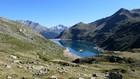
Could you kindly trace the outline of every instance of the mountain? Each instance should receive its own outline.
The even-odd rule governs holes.
[[[58,38],[65,39],[82,40],[90,41],[95,43],[97,46],[101,47],[106,50],[127,50],[138,47],[140,48],[140,45],[138,41],[137,41],[139,38],[139,31],[136,31],[136,29],[140,30],[139,26],[140,18],[140,9],[129,10],[122,8],[121,9],[117,11],[117,12],[110,16],[102,19],[97,20],[97,21],[86,24],[81,22],[77,24],[76,24],[69,29],[62,32],[58,37]]]
[[[60,24],[55,26],[54,26],[50,28],[49,29],[49,30],[58,34],[59,34],[63,31],[67,29],[68,29],[68,27]]]
[[[46,27],[41,25],[38,23],[27,20],[18,20],[16,21],[21,23],[26,24],[26,25],[31,27],[37,31],[43,36],[48,39],[53,39],[57,37],[60,33],[66,29],[67,29],[67,27],[62,25],[59,25],[49,28]]]
[[[64,48],[63,47],[59,47],[59,46],[40,35],[39,33],[30,27],[22,23],[21,23],[11,20],[4,18],[0,18],[0,79],[84,79],[95,79],[93,78],[102,79],[107,79],[105,78],[112,79],[123,79],[121,78],[128,79],[140,79],[139,71],[140,69],[140,56],[140,49],[134,50],[132,54],[132,52],[112,51],[111,50],[109,54],[108,51],[96,56],[77,59],[73,61],[68,61],[68,57],[74,58],[72,57],[76,56],[66,50],[64,51],[63,52]],[[132,33],[135,35],[138,31],[139,33],[139,23],[135,22],[131,23],[126,24],[128,25],[123,25],[123,28],[120,28],[119,33],[123,34],[126,27],[128,27],[132,25],[134,25],[131,29],[126,29],[127,34]],[[78,28],[82,27],[85,28],[85,24],[83,23],[79,23],[80,27]],[[137,39],[135,43],[138,45],[139,39]],[[127,30],[131,31],[127,33]],[[111,38],[115,38],[117,37],[113,37]],[[66,57],[63,56],[65,55]]]
[[[18,20],[16,21],[21,23],[26,24],[26,25],[31,27],[37,31],[40,32],[48,30],[48,28],[39,24],[39,23],[34,22],[27,20]]]

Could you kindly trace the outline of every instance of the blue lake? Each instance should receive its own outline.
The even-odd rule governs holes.
[[[77,41],[69,40],[50,40],[52,41],[59,45],[69,49],[70,52],[75,54],[81,57],[85,57],[92,56],[102,53],[98,51],[99,50],[94,49],[95,45],[91,43]]]

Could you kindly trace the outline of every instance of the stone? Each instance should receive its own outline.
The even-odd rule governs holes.
[[[95,75],[94,73],[91,78],[92,79],[96,79],[97,77],[96,73]]]
[[[85,79],[83,78],[78,78],[81,79]]]
[[[109,77],[109,72],[106,72],[105,75],[106,78]]]
[[[57,77],[53,75],[53,76],[50,77],[50,79],[59,79]]]
[[[11,55],[10,54],[10,58],[17,59],[17,56]]]
[[[20,27],[19,31],[22,32],[23,31]]]
[[[9,65],[5,65],[6,68],[13,68]]]
[[[14,60],[13,63],[19,64],[21,62],[18,60]]]
[[[94,77],[97,77],[97,75],[95,74],[91,75]]]
[[[116,56],[112,56],[110,57],[109,58],[109,62],[119,62],[123,61],[123,58]]]
[[[135,72],[134,68],[133,70],[132,68],[131,71]]]
[[[12,76],[8,75],[10,76],[7,76],[7,79],[12,79]]]
[[[31,67],[33,70],[35,68],[33,64]]]
[[[16,66],[19,68],[22,68],[22,66],[20,65]]]
[[[121,73],[119,72],[114,72],[116,71],[112,72],[114,71],[110,72],[109,71],[109,75],[108,78],[111,79],[122,79],[123,77]]]

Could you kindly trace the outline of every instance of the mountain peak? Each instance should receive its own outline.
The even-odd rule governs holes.
[[[118,10],[117,13],[128,12],[129,12],[129,10],[124,8],[122,8]]]
[[[128,10],[124,8],[123,8],[119,9],[123,11]]]
[[[77,23],[80,25],[84,24],[86,23],[81,22]]]

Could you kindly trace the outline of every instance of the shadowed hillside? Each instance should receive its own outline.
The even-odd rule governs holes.
[[[101,47],[106,50],[127,50],[135,48],[139,48],[140,47],[139,44],[138,46],[139,42],[135,40],[138,40],[139,38],[139,31],[137,30],[140,30],[139,26],[140,20],[140,11],[139,9],[129,10],[122,8],[121,9],[117,11],[117,12],[110,16],[96,21],[91,23],[87,24],[81,22],[81,23],[76,24],[69,29],[62,32],[58,37],[59,38],[65,39],[80,40],[84,40],[94,42],[97,46]]]

